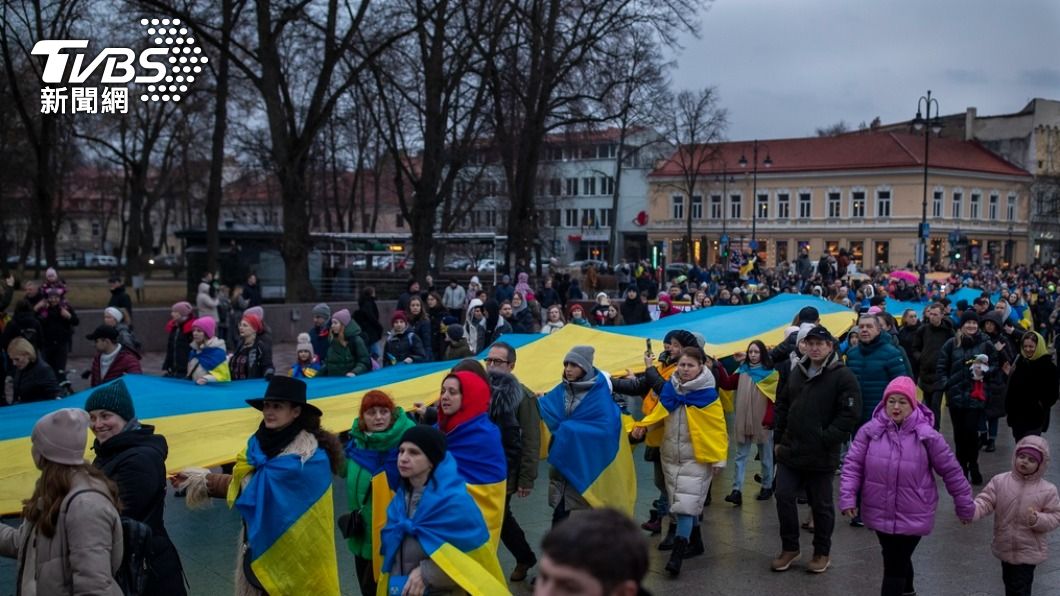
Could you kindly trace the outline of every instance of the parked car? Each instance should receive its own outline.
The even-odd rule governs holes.
[[[591,265],[595,266],[596,270],[602,273],[608,271],[608,262],[596,259],[586,259],[582,260],[573,261],[566,266],[570,271],[586,271],[589,267]]]
[[[109,255],[94,255],[86,265],[89,267],[116,267],[119,265],[119,261],[116,257]]]
[[[499,263],[493,259],[484,259],[478,262],[477,271],[482,272],[492,272],[496,271]]]
[[[16,267],[20,264],[20,259],[18,255],[14,255],[7,258],[7,263],[9,266]],[[24,262],[25,267],[36,267],[37,263],[36,259],[33,255],[28,255]]]
[[[468,271],[474,269],[474,263],[472,259],[464,257],[457,257],[447,260],[445,267],[446,270],[455,271]]]
[[[674,262],[668,264],[665,269],[667,279],[671,279],[683,275],[687,275],[692,268],[692,264],[681,262]]]

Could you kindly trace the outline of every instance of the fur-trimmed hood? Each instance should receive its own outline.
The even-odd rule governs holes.
[[[515,417],[520,403],[524,396],[523,388],[517,378],[510,374],[496,371],[489,371],[488,375],[491,393],[489,408],[489,416],[491,420],[503,420]]]

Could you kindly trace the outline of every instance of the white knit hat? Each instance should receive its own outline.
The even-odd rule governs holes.
[[[296,352],[303,351],[310,351],[311,356],[315,356],[315,353],[309,334],[302,332],[297,337],[297,343]]]

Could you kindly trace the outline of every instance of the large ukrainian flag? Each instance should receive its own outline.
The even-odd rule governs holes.
[[[455,460],[460,477],[466,482],[467,489],[481,511],[490,534],[490,541],[495,552],[499,541],[500,531],[503,521],[507,479],[507,465],[499,429],[489,419],[485,412],[458,426],[446,434],[447,448]]]
[[[401,487],[387,509],[387,524],[382,531],[380,547],[383,559],[383,573],[378,584],[377,595],[384,596],[388,594],[389,574],[405,537],[409,536],[417,540],[428,557],[457,584],[472,595],[491,596],[510,593],[504,579],[496,554],[496,548],[490,545],[489,533],[485,521],[457,471],[457,463],[450,451],[434,470],[410,519],[407,512],[407,493]]]
[[[539,409],[543,420],[552,436],[548,454],[548,460],[593,508],[606,507],[615,508],[631,516],[636,498],[636,484],[631,451],[619,408],[612,398],[610,387],[604,374],[596,371],[595,383],[569,417],[565,412],[565,387],[562,382],[539,400]]]
[[[228,504],[238,510],[244,521],[249,549],[243,556],[251,558],[251,568],[263,587],[272,596],[311,594],[332,595],[340,594],[335,547],[331,471],[327,454],[321,447],[306,461],[296,454],[281,455],[268,460],[255,437],[251,436],[243,452],[238,455],[228,495]],[[240,487],[249,475],[246,486]]]

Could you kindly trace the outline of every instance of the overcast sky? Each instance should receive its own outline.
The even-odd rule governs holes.
[[[673,78],[675,89],[717,86],[723,106],[729,110],[728,139],[777,138],[812,135],[815,129],[843,120],[853,126],[879,115],[885,123],[913,118],[919,98],[930,88],[944,114],[960,112],[975,105],[980,115],[1017,112],[1033,97],[1060,99],[1060,1],[1048,0],[716,0],[702,16],[701,38],[684,37]]]

